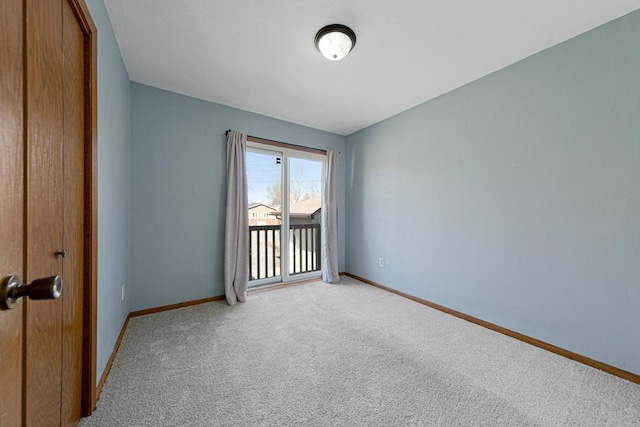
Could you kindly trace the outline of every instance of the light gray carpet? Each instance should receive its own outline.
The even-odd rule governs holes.
[[[251,295],[246,303],[230,307],[221,301],[131,319],[94,414],[81,422],[80,426],[178,426],[285,425],[392,426],[398,425],[507,426],[567,425],[576,426],[640,426],[640,386],[531,346],[346,277],[340,285],[312,283]]]

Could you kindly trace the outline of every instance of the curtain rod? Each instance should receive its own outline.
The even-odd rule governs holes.
[[[278,141],[260,138],[249,135],[247,135],[247,139],[253,141],[251,142],[256,142],[277,147],[290,148],[295,150],[325,155],[327,154],[327,150],[317,149],[294,144],[286,143]],[[226,131],[226,136],[232,129],[230,129]]]

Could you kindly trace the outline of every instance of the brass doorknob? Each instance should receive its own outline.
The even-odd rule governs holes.
[[[0,309],[13,309],[19,302],[20,298],[27,296],[33,300],[57,299],[61,295],[62,285],[62,279],[58,276],[49,276],[33,280],[30,285],[23,285],[17,276],[9,276],[4,278],[0,284]]]

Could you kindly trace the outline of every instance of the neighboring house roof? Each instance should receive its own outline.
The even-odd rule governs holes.
[[[312,216],[316,213],[321,210],[321,196],[316,196],[318,197],[313,197],[298,203],[291,205],[289,209],[290,213],[290,217],[308,218]],[[270,215],[281,216],[281,211],[275,211],[270,213]]]
[[[250,210],[257,207],[262,206],[263,206],[269,209],[274,210],[275,210],[275,208],[271,206],[261,203],[252,203],[254,204],[250,204],[248,208]]]

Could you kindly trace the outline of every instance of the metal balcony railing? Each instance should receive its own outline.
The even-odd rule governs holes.
[[[255,226],[251,225],[249,229],[250,281],[281,276],[281,225],[269,225]],[[321,270],[321,231],[320,224],[309,224],[291,224],[289,231],[289,274],[292,275]]]

